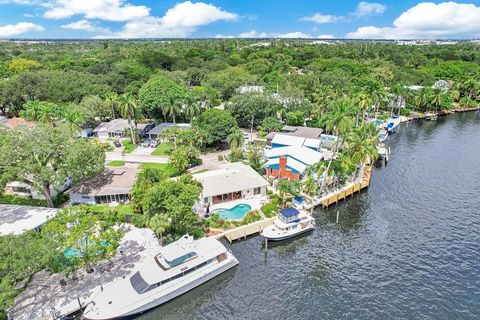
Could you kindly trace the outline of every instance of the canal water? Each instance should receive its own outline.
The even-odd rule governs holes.
[[[374,169],[371,188],[328,210],[320,209],[316,212],[317,228],[313,233],[297,240],[270,247],[265,255],[261,237],[257,236],[231,245],[231,249],[240,262],[238,267],[177,299],[140,317],[141,320],[154,319],[480,319],[480,112],[452,115],[434,122],[422,121],[403,124],[399,132],[390,138],[391,156],[389,165]],[[336,223],[336,211],[340,219]]]

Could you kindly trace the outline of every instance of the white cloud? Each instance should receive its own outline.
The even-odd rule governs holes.
[[[43,17],[50,19],[59,19],[68,18],[77,15],[82,15],[88,19],[98,19],[112,21],[128,21],[148,16],[150,9],[145,6],[138,6],[132,5],[122,0],[53,0],[42,5],[47,9]]]
[[[189,1],[177,4],[168,10],[163,17],[158,17],[150,16],[127,22],[124,26],[121,31],[113,34],[100,35],[96,38],[179,38],[186,37],[195,31],[198,27],[219,21],[232,21],[238,19],[238,14],[225,11],[220,8],[213,5],[200,2],[193,3]]]
[[[373,3],[361,1],[358,5],[355,12],[352,14],[359,18],[363,17],[366,17],[375,14],[381,14],[385,12],[386,8],[386,6],[382,4],[378,3]]]
[[[19,22],[21,23],[0,26],[0,37],[10,37],[18,35],[29,32],[42,31],[45,29],[41,26],[36,24],[25,22]]]
[[[313,22],[319,24],[323,24],[335,22],[343,18],[338,16],[332,15],[324,15],[320,13],[316,13],[312,16],[303,17],[299,20],[304,21],[308,21]]]
[[[225,11],[224,11],[214,5],[201,2],[193,3],[190,0],[176,5],[167,11],[165,15],[161,19],[162,25],[168,28],[185,27],[195,27],[209,24],[213,22],[221,20],[228,21],[236,20],[239,15]]]
[[[292,32],[288,33],[282,34],[277,34],[273,37],[278,38],[312,38],[312,36],[308,34],[302,33],[304,32]]]
[[[454,2],[445,2],[437,4],[429,2],[424,2],[418,4],[404,12],[397,18],[393,21],[393,27],[385,27],[367,26],[358,28],[355,32],[351,32],[346,35],[349,38],[363,38],[396,39],[441,38],[461,38],[478,37],[480,34],[480,7],[473,4],[462,4]]]
[[[235,38],[236,37],[232,35],[216,34],[214,37],[214,38],[221,39],[231,38]]]
[[[252,30],[250,31],[241,33],[237,36],[240,38],[268,38],[269,36],[269,34],[265,32],[258,32],[254,30]]]
[[[60,27],[63,29],[80,30],[90,32],[101,32],[106,33],[110,32],[108,29],[100,27],[100,26],[87,20],[81,20],[69,24],[63,25]]]
[[[318,36],[317,37],[317,38],[322,39],[333,39],[337,38],[333,35],[329,34],[322,34]]]
[[[31,18],[35,17],[33,14],[26,13],[22,15],[25,17]]]

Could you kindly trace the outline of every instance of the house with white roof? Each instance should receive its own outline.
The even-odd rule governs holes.
[[[232,201],[242,199],[247,199],[252,197],[265,195],[269,184],[265,179],[249,166],[239,162],[224,165],[220,169],[194,174],[192,177],[201,183],[203,187],[201,198],[201,206],[210,205]]]
[[[284,179],[299,180],[303,175],[308,167],[316,164],[324,158],[324,154],[304,145],[299,146],[295,145],[293,146],[289,146],[273,148],[265,151],[265,156],[267,160],[265,167],[267,177],[280,178]]]
[[[10,205],[0,205],[0,235],[19,235],[30,230],[37,229],[49,219],[55,216],[60,209],[28,206]]]
[[[130,126],[127,119],[114,119],[108,122],[103,122],[98,125],[94,130],[94,132],[100,140],[104,141],[110,139],[119,139],[127,137],[126,133],[130,128]],[[140,131],[142,131],[147,128],[150,129],[151,123],[138,123],[133,127]]]

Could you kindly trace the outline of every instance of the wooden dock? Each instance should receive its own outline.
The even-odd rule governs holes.
[[[218,239],[224,237],[231,243],[236,240],[243,239],[247,237],[261,232],[265,228],[273,224],[274,218],[268,218],[261,220],[248,225],[238,227],[233,229],[227,230],[220,234],[213,236]]]
[[[365,166],[363,171],[362,178],[357,181],[348,184],[344,187],[325,196],[317,200],[314,200],[312,203],[305,205],[305,209],[312,209],[312,206],[315,207],[320,205],[326,208],[334,204],[336,204],[340,201],[345,199],[364,189],[369,187],[371,179],[372,171],[372,166]]]

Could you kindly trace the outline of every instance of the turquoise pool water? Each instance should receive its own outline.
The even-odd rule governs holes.
[[[238,220],[243,219],[243,218],[252,208],[250,205],[246,204],[239,204],[230,209],[217,209],[211,212],[218,214],[222,219],[227,220]]]

